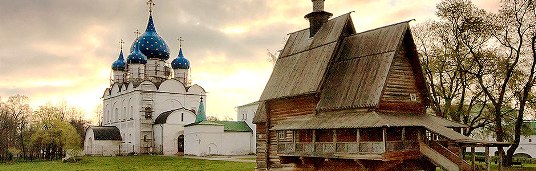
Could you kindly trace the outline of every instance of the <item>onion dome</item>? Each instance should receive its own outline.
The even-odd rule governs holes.
[[[127,59],[127,62],[130,64],[146,64],[147,62],[147,57],[140,51],[139,47],[139,43],[136,41],[135,40],[133,50],[129,55]]]
[[[181,47],[178,55],[177,58],[174,59],[171,63],[172,68],[175,69],[189,69],[190,67],[190,63],[184,56],[182,50],[182,48]]]
[[[157,33],[153,22],[152,15],[150,15],[147,27],[145,32],[141,36],[136,39],[136,41],[139,41],[139,48],[142,53],[150,59],[154,59],[155,58],[165,60],[169,59],[170,54],[168,45],[165,42]],[[134,48],[134,43],[131,48],[131,52],[132,52]]]
[[[121,49],[120,54],[117,60],[113,62],[112,66],[112,70],[118,70],[122,71],[125,70],[126,66],[125,60],[124,59],[122,50]]]

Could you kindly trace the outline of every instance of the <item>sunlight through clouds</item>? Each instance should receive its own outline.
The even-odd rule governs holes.
[[[96,106],[102,102],[102,94],[109,84],[112,63],[119,54],[119,40],[124,39],[126,43],[123,52],[127,56],[134,37],[134,31],[137,29],[143,32],[147,23],[147,13],[144,1],[118,0],[73,1],[61,0],[39,1],[19,0],[7,5],[0,6],[0,20],[4,24],[0,30],[0,81],[0,97],[4,98],[11,95],[20,94],[30,97],[34,108],[49,102],[55,103],[64,101],[85,111],[88,118],[92,117]],[[155,23],[158,32],[166,41],[171,50],[171,59],[176,56],[179,48],[176,40],[180,35],[186,39],[183,46],[185,55],[191,62],[192,82],[204,87],[208,93],[207,102],[207,115],[235,117],[235,107],[258,100],[272,71],[272,65],[268,60],[267,50],[276,51],[283,48],[282,40],[288,37],[288,33],[306,28],[310,25],[304,16],[312,10],[311,0],[200,0],[166,1],[156,0],[154,15]],[[337,16],[353,11],[352,18],[358,32],[411,19],[417,19],[412,24],[435,18],[435,5],[441,0],[326,0],[325,9]],[[498,9],[498,1],[478,0],[475,4],[487,10]]]

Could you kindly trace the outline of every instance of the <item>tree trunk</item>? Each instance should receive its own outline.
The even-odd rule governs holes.
[[[505,166],[511,166],[512,159],[514,154],[518,147],[520,142],[521,130],[523,124],[524,112],[527,100],[528,100],[530,91],[531,93],[533,83],[533,79],[536,65],[536,51],[535,47],[536,39],[536,35],[531,38],[532,53],[533,59],[530,74],[528,79],[525,85],[524,85],[522,94],[518,98],[520,102],[520,106],[516,120],[514,130],[514,141],[513,143],[508,150],[506,156],[505,161],[504,159]]]
[[[20,129],[21,133],[20,131],[20,138],[22,151],[23,159],[26,160],[26,150],[24,142],[24,121],[22,121]]]

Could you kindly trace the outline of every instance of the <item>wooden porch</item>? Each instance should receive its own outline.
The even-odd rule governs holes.
[[[356,129],[329,129],[307,130],[281,130],[277,132],[277,150],[278,156],[315,157],[327,158],[350,159],[379,160],[385,161],[394,160],[398,160],[402,158],[416,158],[420,157],[419,150],[419,143],[416,134],[417,129],[413,128],[400,127],[396,128],[378,128]]]

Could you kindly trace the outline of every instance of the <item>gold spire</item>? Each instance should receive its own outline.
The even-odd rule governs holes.
[[[185,41],[181,38],[183,37],[179,37],[177,40],[179,41],[179,47],[182,48],[182,42]]]
[[[149,10],[150,16],[152,13],[152,9],[154,5],[157,5],[152,1],[154,0],[148,0],[147,2],[148,8],[149,6]]]

